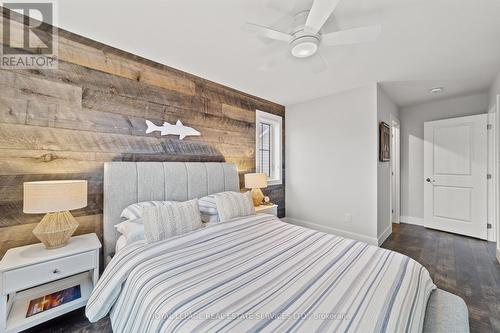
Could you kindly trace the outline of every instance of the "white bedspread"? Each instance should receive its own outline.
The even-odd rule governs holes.
[[[288,224],[268,215],[258,215],[215,225],[154,244],[139,242],[128,245],[113,258],[100,279],[87,305],[86,314],[91,321],[96,321],[110,313],[114,332],[268,331],[403,332],[421,332],[428,298],[435,287],[426,269],[408,257],[359,242]]]

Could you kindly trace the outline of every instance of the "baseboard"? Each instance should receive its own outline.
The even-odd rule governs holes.
[[[319,231],[336,235],[343,237],[352,239],[367,243],[371,245],[379,246],[377,238],[370,237],[363,235],[351,232],[330,227],[322,225],[301,220],[288,217],[284,217],[282,221],[296,225]]]
[[[401,216],[400,218],[400,222],[403,223],[411,224],[415,225],[424,226],[424,220],[423,218],[407,216]]]
[[[382,245],[385,240],[392,234],[392,224],[388,226],[378,238],[378,246]]]
[[[497,248],[496,251],[496,257],[498,262],[500,263],[500,249]]]

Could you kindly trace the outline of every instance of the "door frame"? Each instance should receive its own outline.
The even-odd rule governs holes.
[[[401,197],[400,193],[401,181],[400,165],[401,161],[401,126],[400,121],[396,117],[391,114],[390,116],[391,136],[391,150],[392,154],[390,164],[391,162],[390,193],[390,209],[391,223],[395,223],[399,224],[401,217]],[[398,134],[396,138],[393,138],[393,128],[398,128]],[[396,204],[393,206],[394,196],[395,198]],[[396,185],[396,190],[394,194],[394,185]],[[396,179],[396,184],[394,184],[394,179]],[[396,213],[396,218],[394,218],[394,213]]]
[[[493,107],[496,114],[495,121],[495,135],[496,139],[495,160],[495,169],[497,177],[500,176],[500,152],[497,150],[500,149],[500,94],[496,94],[496,103]],[[498,262],[500,263],[500,205],[499,201],[500,197],[500,181],[496,180],[496,187],[495,196],[496,194],[495,202],[496,224],[496,257]]]
[[[497,200],[498,196],[498,179],[497,181],[498,173],[498,132],[497,130],[498,118],[495,105],[488,111],[488,166],[487,164],[488,172],[491,176],[487,183],[488,217],[488,224],[491,224],[491,229],[487,229],[487,240],[495,243],[497,239],[498,221],[498,204]]]

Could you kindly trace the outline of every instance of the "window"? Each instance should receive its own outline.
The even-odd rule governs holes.
[[[268,174],[268,185],[275,185],[282,184],[282,117],[257,110],[256,115],[256,172]]]

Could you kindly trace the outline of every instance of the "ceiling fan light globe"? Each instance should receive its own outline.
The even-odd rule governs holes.
[[[292,48],[292,55],[298,58],[304,58],[312,56],[317,50],[317,45],[313,43],[307,42],[303,43],[301,43],[297,45]]]
[[[305,58],[309,57],[313,55],[317,52],[318,48],[319,40],[314,37],[302,37],[295,40],[291,43],[291,52],[294,57],[301,58]]]

